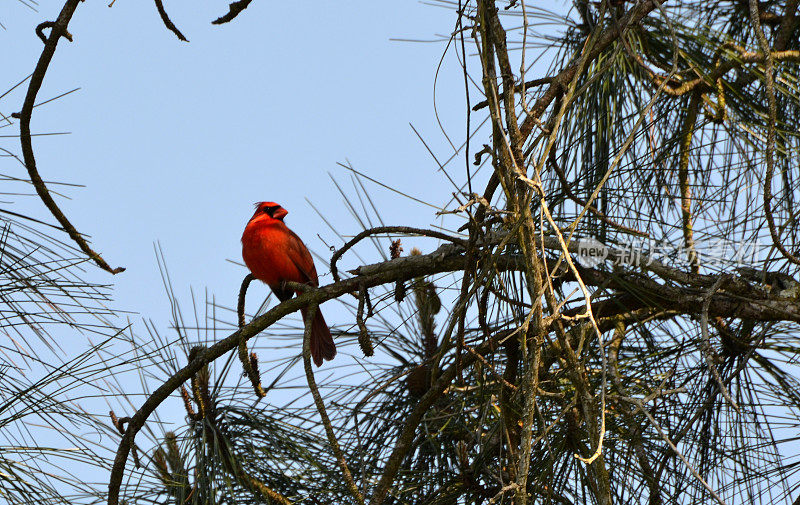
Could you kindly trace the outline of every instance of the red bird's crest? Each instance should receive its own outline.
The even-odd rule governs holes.
[[[282,206],[274,202],[258,202],[255,204],[256,210],[251,220],[251,221],[259,216],[265,215],[273,219],[281,220],[289,213]]]

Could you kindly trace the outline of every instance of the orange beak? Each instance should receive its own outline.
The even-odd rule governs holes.
[[[275,210],[273,214],[273,218],[281,220],[289,213],[282,207],[276,210]]]

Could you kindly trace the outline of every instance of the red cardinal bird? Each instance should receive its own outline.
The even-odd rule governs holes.
[[[284,224],[283,219],[289,212],[275,202],[261,202],[256,205],[256,211],[247,224],[242,237],[242,254],[245,264],[256,278],[266,283],[281,302],[293,297],[293,291],[285,287],[282,282],[289,281],[318,286],[318,278],[311,254],[299,237]],[[314,363],[319,367],[324,360],[332,360],[336,354],[336,348],[329,329],[318,308],[312,324],[310,346]],[[300,310],[305,321],[307,312],[305,308]]]

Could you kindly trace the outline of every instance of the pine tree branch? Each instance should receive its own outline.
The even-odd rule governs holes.
[[[657,0],[646,0],[641,3],[637,3],[619,19],[619,21],[603,33],[589,54],[586,62],[587,64],[595,59],[610,45],[619,38],[626,29],[638,23],[662,3]],[[520,130],[523,138],[527,138],[536,122],[556,97],[575,78],[580,65],[576,63],[569,66],[554,77],[550,85],[543,95],[532,106],[528,115],[523,121]]]
[[[131,418],[117,450],[109,482],[108,505],[117,505],[126,462],[136,434],[153,411],[186,381],[191,379],[201,368],[237,347],[242,340],[248,340],[285,316],[312,304],[317,304],[371,287],[438,273],[460,271],[465,267],[464,248],[456,245],[444,245],[428,255],[408,256],[376,264],[362,266],[353,271],[355,277],[312,290],[279,304],[244,327],[209,347],[199,350],[186,366],[171,376],[150,395]],[[687,285],[681,288],[666,284],[660,284],[646,277],[631,275],[615,285],[620,278],[619,274],[595,269],[584,269],[579,272],[585,284],[608,286],[631,290],[647,290],[651,292],[650,303],[660,310],[674,310],[686,314],[699,315],[704,297],[702,292],[692,293],[691,286],[711,286],[716,280],[715,276],[693,275],[666,267],[653,260],[642,258],[639,264],[673,280],[682,279]],[[797,300],[763,293],[743,279],[732,278],[726,286],[726,291],[718,291],[709,298],[709,314],[713,316],[745,318],[762,321],[786,320],[800,322],[800,304]],[[409,418],[370,502],[378,505],[386,493],[413,438],[414,432],[424,413],[456,375],[457,367],[453,365],[442,373]],[[525,267],[524,258],[518,255],[500,255],[493,264],[497,270],[519,270]],[[476,348],[477,353],[484,356],[495,351],[495,341]],[[477,360],[476,354],[470,353],[461,360],[461,367],[467,366]],[[543,241],[547,249],[561,250],[556,239]],[[622,257],[625,252],[608,248],[609,258]],[[577,244],[570,244],[570,250],[577,250]],[[494,244],[501,240],[494,237]]]

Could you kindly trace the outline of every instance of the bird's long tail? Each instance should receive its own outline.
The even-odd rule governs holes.
[[[336,347],[333,338],[321,312],[318,307],[312,323],[310,345],[311,355],[316,366],[321,366],[323,360],[332,360],[336,355]],[[306,319],[307,311],[304,307],[301,311],[304,322]]]

